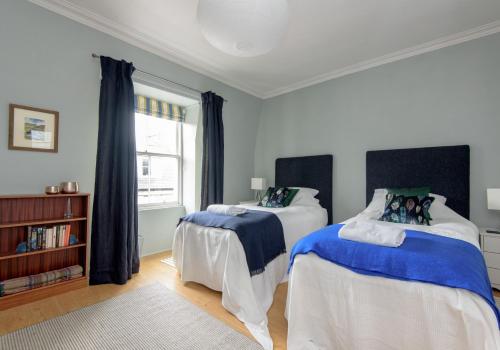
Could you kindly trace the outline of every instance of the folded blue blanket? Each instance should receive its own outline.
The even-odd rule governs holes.
[[[448,287],[465,289],[477,294],[486,300],[493,310],[496,316],[500,328],[500,314],[495,303],[484,259],[480,251],[471,244],[460,240],[412,230],[406,230],[406,238],[403,244],[397,248],[392,248],[342,239],[338,237],[338,231],[344,225],[338,224],[323,228],[303,238],[295,244],[291,253],[289,269],[291,269],[295,258],[298,254],[313,253],[324,259],[358,273],[394,279],[424,282]]]
[[[193,213],[181,218],[181,221],[187,221],[201,226],[228,229],[234,231],[242,244],[251,276],[262,273],[268,263],[278,256],[286,252],[286,248],[282,224],[278,217],[272,213],[261,211],[247,210],[247,213],[236,216],[230,216],[214,214],[207,211],[197,212]]]

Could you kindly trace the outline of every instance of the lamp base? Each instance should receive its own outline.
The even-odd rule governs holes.
[[[257,189],[256,193],[256,197],[255,197],[258,202],[260,202],[262,200],[262,196],[261,191],[258,191]]]

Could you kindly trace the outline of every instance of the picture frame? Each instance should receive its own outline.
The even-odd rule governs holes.
[[[9,139],[8,150],[15,150],[58,153],[58,148],[59,112],[55,111],[14,104],[9,104]]]

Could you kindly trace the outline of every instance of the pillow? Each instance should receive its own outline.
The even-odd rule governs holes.
[[[275,188],[273,187],[269,187],[266,193],[258,205],[260,206],[267,207],[276,208],[287,207],[291,202],[295,196],[299,191],[298,189],[294,189],[285,187],[279,187]]]
[[[295,206],[316,206],[319,204],[319,200],[315,197],[319,192],[320,191],[314,189],[308,188],[296,187],[292,187],[292,189],[298,189],[298,193],[295,196],[290,204],[290,205]]]
[[[413,188],[388,188],[387,190],[388,194],[395,194],[407,196],[428,196],[431,190],[430,187],[415,187]]]
[[[290,204],[290,206],[320,206],[319,201],[319,199],[313,197],[307,196],[302,196],[302,197],[297,194]]]
[[[379,212],[377,219],[381,215],[382,215],[385,208],[386,199],[387,193],[387,189],[380,188],[382,189],[377,189],[375,190],[373,195],[372,200],[366,208],[365,211],[374,212]]]
[[[320,192],[316,189],[304,187],[289,187],[293,189],[298,189],[300,193],[305,194],[307,193],[313,197],[314,197]]]
[[[408,196],[396,194],[389,194],[387,196],[384,212],[382,216],[378,219],[381,221],[406,224],[425,225],[430,225],[431,217],[429,213],[429,210],[434,199],[433,197],[425,196]]]
[[[443,203],[441,204],[446,204],[447,198],[441,195],[432,193],[429,193],[429,194],[430,197],[434,197],[436,202]]]

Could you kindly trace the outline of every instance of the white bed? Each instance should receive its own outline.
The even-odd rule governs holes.
[[[439,350],[446,349],[461,350],[500,349],[500,339],[498,325],[494,312],[485,300],[472,292],[420,282],[410,282],[358,274],[312,254],[296,256],[289,278],[287,305],[288,331],[288,349],[388,350],[414,349]],[[439,201],[431,205],[432,226],[400,225],[404,227],[463,240],[479,248],[477,227]],[[369,207],[356,217],[347,221],[373,219],[380,217],[380,203],[375,203],[375,197]]]
[[[178,227],[174,235],[173,256],[182,281],[191,281],[200,283],[214,290],[222,291],[222,302],[223,306],[245,324],[249,331],[265,349],[273,349],[273,344],[267,326],[267,312],[272,304],[275,290],[279,283],[286,281],[290,250],[297,240],[311,232],[327,225],[327,211],[319,205],[313,206],[300,206],[295,205],[284,208],[266,208],[255,206],[241,205],[247,209],[268,211],[274,213],[282,223],[287,251],[270,262],[263,273],[250,277],[244,249],[234,231],[200,226],[187,222],[182,222]]]

